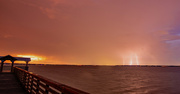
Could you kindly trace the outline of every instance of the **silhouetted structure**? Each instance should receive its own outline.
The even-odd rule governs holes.
[[[3,67],[4,61],[9,60],[12,62],[11,69],[11,73],[13,70],[14,62],[17,61],[25,61],[26,63],[25,69],[28,70],[28,62],[32,60],[29,58],[17,57],[13,57],[10,55],[6,55],[8,56],[0,56],[1,63],[1,67],[0,72],[4,71],[3,70]]]

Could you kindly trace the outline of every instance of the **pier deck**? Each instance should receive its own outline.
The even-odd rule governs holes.
[[[1,55],[0,58],[1,62],[0,71],[0,94],[49,94],[47,93],[54,94],[90,94],[88,93],[71,87],[54,81],[38,75],[36,74],[31,73],[33,72],[28,72],[28,62],[32,60],[29,58],[11,57],[13,56],[8,55],[3,57]],[[11,71],[8,73],[3,71],[3,65],[5,60],[10,60],[12,63],[11,67]],[[14,65],[14,61],[16,61],[17,60],[22,61],[26,61],[26,63],[25,70],[21,68],[16,67],[12,66]]]
[[[54,81],[36,74],[34,74],[23,69],[17,67],[13,67],[13,71],[8,73],[6,72],[1,72],[0,75],[0,94],[49,94],[47,93],[52,94],[90,94],[88,93],[71,87]]]
[[[0,94],[26,94],[25,90],[24,90],[20,84],[20,83],[17,78],[14,73],[0,73]]]

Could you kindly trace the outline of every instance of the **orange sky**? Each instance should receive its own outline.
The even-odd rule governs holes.
[[[180,0],[0,0],[0,37],[1,47],[0,51],[2,56],[9,54],[13,56],[22,55],[32,55],[46,58],[46,60],[37,61],[33,63],[37,63],[76,64],[94,65],[98,64],[109,65],[122,65],[124,60],[124,64],[130,64],[132,59],[133,64],[136,64],[136,54],[138,57],[139,64],[161,64],[175,65],[180,64],[180,50],[178,49],[180,45],[180,30],[179,26],[180,22],[179,16],[180,12]]]

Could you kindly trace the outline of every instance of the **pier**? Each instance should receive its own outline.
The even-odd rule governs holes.
[[[23,88],[21,84],[20,84],[18,80],[14,74],[15,73],[0,73],[0,94],[26,94],[26,92]]]
[[[27,71],[28,64],[26,62],[26,66],[25,69],[20,68],[12,66],[14,65],[12,63],[11,71],[9,72],[4,72],[2,71],[3,65],[2,63],[6,60],[10,60],[13,61],[10,59],[16,60],[18,60],[17,59],[9,55],[8,56],[2,57],[0,57],[0,60],[3,60],[3,62],[1,62],[0,80],[0,94],[89,94],[89,93],[82,91],[58,82],[56,82],[47,78],[41,76],[37,74],[32,73]],[[25,59],[29,62],[30,59]],[[22,60],[26,60],[24,59],[19,59]],[[11,62],[14,63],[14,62],[15,61]]]

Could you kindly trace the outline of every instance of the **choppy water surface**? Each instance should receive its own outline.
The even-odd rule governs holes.
[[[31,65],[29,69],[29,71],[36,73],[45,77],[59,82],[90,93],[95,94],[135,94],[133,93],[142,94],[146,93],[155,94],[180,94],[180,67],[130,67],[110,66],[59,66],[51,65],[45,66],[35,65]]]

